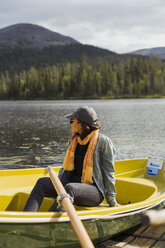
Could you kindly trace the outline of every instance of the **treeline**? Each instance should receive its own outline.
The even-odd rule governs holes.
[[[154,57],[145,58],[139,57],[129,57],[124,60],[119,61],[115,63],[110,63],[105,59],[100,57],[91,64],[87,61],[86,57],[82,57],[81,61],[76,63],[67,63],[56,66],[48,66],[38,69],[32,66],[29,70],[20,72],[9,71],[1,72],[0,77],[0,99],[58,99],[81,98],[125,98],[155,96],[161,96],[165,95],[165,64],[160,58]]]
[[[125,57],[123,54],[122,56],[108,50],[100,48],[94,46],[78,44],[71,44],[73,45],[57,46],[52,46],[41,49],[32,48],[26,49],[21,49],[20,47],[14,48],[4,47],[0,48],[0,72],[8,70],[9,71],[14,71],[19,72],[24,70],[28,70],[32,67],[38,69],[42,67],[51,66],[59,64],[68,62],[73,63],[79,62],[81,60],[82,56],[86,56],[88,62],[91,63],[98,57],[106,58],[110,63],[115,62],[121,59],[121,57]]]

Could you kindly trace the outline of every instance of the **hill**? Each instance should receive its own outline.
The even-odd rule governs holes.
[[[131,54],[120,55],[109,50],[89,45],[84,45],[70,37],[65,36],[48,30],[39,26],[31,24],[17,24],[0,30],[0,100],[4,100],[55,99],[66,99],[70,98],[74,99],[85,98],[116,98],[155,97],[160,97],[164,96],[165,88],[165,63],[155,56],[148,58],[151,53],[145,53],[144,49],[142,53],[135,52]]]
[[[138,55],[145,56],[149,56],[153,55],[156,56],[160,56],[161,59],[165,60],[165,47],[154,47],[156,48],[152,48],[137,50],[132,52],[129,54]]]
[[[89,45],[84,45],[74,39],[46,29],[37,25],[29,24],[16,24],[0,30],[0,71],[10,70],[14,71],[18,71],[27,70],[31,67],[40,68],[40,67],[49,66],[56,64],[70,62],[72,63],[79,62],[83,56],[86,56],[88,61],[92,62],[94,60],[98,57],[102,57],[106,58],[110,62],[118,60],[122,56],[108,50],[93,46]]]
[[[53,32],[47,29],[37,25],[31,24],[26,24],[20,23],[22,24],[17,24],[1,29],[0,30],[0,47],[17,48],[15,47],[24,48],[29,48],[42,49],[46,47],[53,46],[61,45],[78,44],[79,42],[74,39],[70,37],[59,34],[60,33]]]

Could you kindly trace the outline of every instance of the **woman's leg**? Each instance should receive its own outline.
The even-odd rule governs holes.
[[[24,208],[24,211],[38,211],[39,208],[43,200],[44,196],[48,196],[56,198],[57,197],[57,193],[50,178],[48,177],[44,177],[39,179],[38,180],[31,193],[28,199]],[[70,182],[70,174],[66,171],[65,171],[62,176],[60,180],[64,186],[66,183]],[[57,205],[56,207],[57,210]],[[54,204],[56,205],[58,204]]]
[[[92,207],[97,206],[102,202],[104,198],[102,194],[94,183],[94,185],[85,184],[81,183],[71,183],[73,182],[65,184],[65,189],[66,191],[72,198],[73,196],[74,204],[80,206],[85,206]],[[50,211],[55,211],[56,207],[57,207],[57,203],[55,202],[51,207],[49,210]]]
[[[57,195],[56,190],[55,190],[50,178],[46,177],[45,177],[38,179],[38,180],[31,193],[28,199],[24,208],[24,211],[37,211],[39,208],[42,202],[45,195],[54,196],[52,197],[57,197]]]

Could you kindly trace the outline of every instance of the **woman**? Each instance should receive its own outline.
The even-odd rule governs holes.
[[[73,136],[66,154],[62,168],[59,173],[59,177],[67,192],[72,197],[74,205],[83,206],[97,206],[102,202],[105,197],[110,207],[117,206],[115,195],[116,197],[114,171],[114,148],[112,143],[108,137],[99,133],[100,126],[97,122],[97,115],[94,109],[85,105],[84,107],[79,108],[72,113],[64,117],[71,119],[70,122]],[[42,203],[44,196],[57,197],[57,193],[49,177],[45,177],[38,180],[29,197],[25,206],[24,211],[37,211]],[[59,211],[56,199],[54,203],[50,208],[49,211]]]

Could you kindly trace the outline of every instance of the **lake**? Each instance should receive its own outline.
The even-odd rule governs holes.
[[[45,167],[48,165],[58,165],[62,164],[68,143],[68,138],[71,134],[69,121],[63,116],[71,112],[76,108],[83,105],[88,105],[94,107],[98,115],[99,122],[102,127],[100,131],[110,137],[116,149],[116,160],[138,158],[150,158],[162,160],[165,158],[165,99],[130,99],[126,100],[73,100],[65,101],[0,101],[0,169],[40,167]]]

